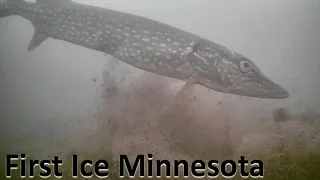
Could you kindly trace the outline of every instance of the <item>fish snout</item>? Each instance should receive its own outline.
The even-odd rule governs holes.
[[[281,86],[268,79],[264,79],[260,84],[259,82],[260,88],[261,89],[263,89],[265,93],[265,94],[262,93],[262,97],[264,95],[264,96],[275,99],[284,99],[289,97],[289,95],[288,91]]]
[[[264,75],[259,75],[261,76],[254,76],[250,78],[245,78],[244,80],[240,80],[240,81],[237,86],[232,89],[233,93],[245,96],[257,97],[257,98],[278,99],[284,99],[289,97],[289,95],[288,91],[281,86],[275,83]]]

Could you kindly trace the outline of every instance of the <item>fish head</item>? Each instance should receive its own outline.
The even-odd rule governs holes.
[[[197,58],[196,62],[202,62],[194,66],[195,67],[197,83],[215,91],[232,94],[250,97],[273,99],[286,99],[290,94],[282,87],[271,80],[259,69],[257,65],[247,58],[224,47],[217,44],[210,44],[202,47],[198,47],[193,53],[193,58]]]

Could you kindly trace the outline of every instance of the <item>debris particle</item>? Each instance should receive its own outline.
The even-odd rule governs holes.
[[[92,81],[95,82],[97,81],[96,78],[92,78]]]
[[[273,115],[274,121],[278,122],[282,122],[287,121],[289,120],[290,116],[286,109],[284,108],[278,108],[273,111]]]

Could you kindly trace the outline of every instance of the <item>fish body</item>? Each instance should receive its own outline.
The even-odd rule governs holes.
[[[32,50],[42,44],[46,39],[51,38],[64,41],[108,54],[139,69],[153,73],[185,81],[191,78],[195,79],[195,83],[220,92],[260,98],[278,99],[287,98],[289,95],[287,91],[280,86],[274,83],[260,71],[260,69],[249,59],[223,46],[196,35],[163,23],[143,17],[113,10],[87,5],[81,4],[68,0],[39,0],[35,3],[26,2],[22,0],[0,0],[0,17],[14,15],[18,15],[30,20],[34,27],[35,31],[27,50]]]

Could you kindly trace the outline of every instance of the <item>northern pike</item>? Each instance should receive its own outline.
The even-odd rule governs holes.
[[[43,42],[49,38],[60,40],[108,54],[128,64],[145,71],[181,80],[186,82],[190,79],[193,79],[192,83],[204,86],[210,89],[224,93],[260,98],[277,99],[283,99],[288,97],[289,93],[279,85],[275,83],[270,79],[250,60],[246,57],[212,41],[167,24],[140,16],[114,10],[88,5],[77,3],[70,0],[39,0],[35,3],[28,2],[21,0],[0,0],[0,17],[15,15],[21,16],[31,21],[35,29],[34,34],[29,45],[28,50],[33,50]]]

